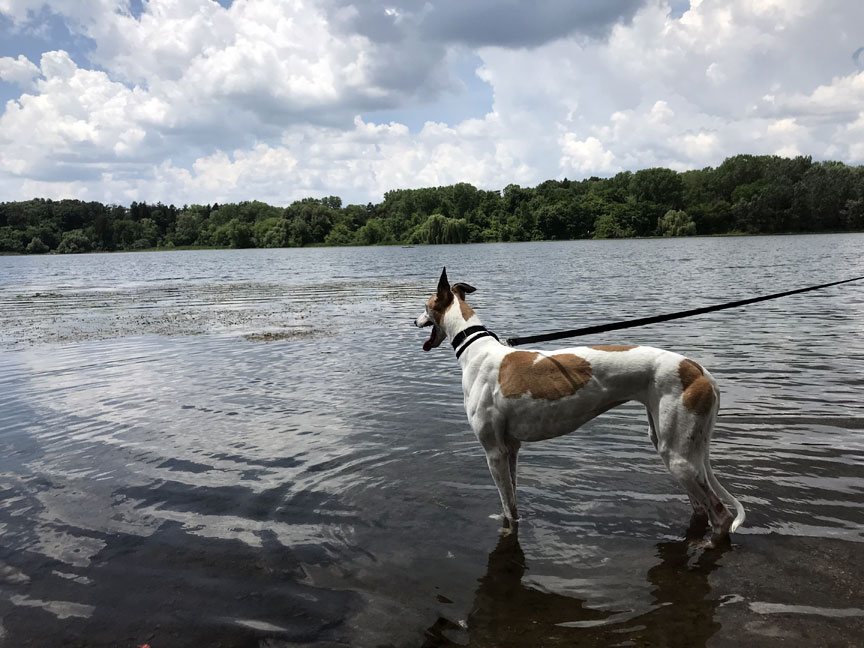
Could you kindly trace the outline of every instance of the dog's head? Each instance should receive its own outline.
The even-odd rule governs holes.
[[[423,347],[424,351],[428,351],[440,345],[447,336],[447,328],[445,324],[445,319],[450,309],[457,300],[460,305],[460,313],[464,321],[473,316],[473,312],[468,305],[464,303],[464,295],[472,293],[477,289],[465,283],[457,283],[452,286],[448,282],[445,266],[440,277],[436,293],[427,300],[425,311],[414,321],[417,327],[433,326],[429,339],[424,342]]]

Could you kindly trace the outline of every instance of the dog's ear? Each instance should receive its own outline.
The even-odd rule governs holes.
[[[437,287],[437,298],[443,302],[446,302],[448,298],[453,299],[449,296],[452,294],[446,272],[446,267],[444,267]]]
[[[452,292],[461,300],[465,300],[464,299],[465,294],[469,294],[475,292],[477,289],[470,285],[465,283],[460,282],[454,284],[451,288]]]

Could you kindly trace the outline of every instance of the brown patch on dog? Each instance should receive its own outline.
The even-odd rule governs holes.
[[[593,345],[588,347],[595,350],[609,352],[622,352],[637,348],[637,345]]]
[[[454,300],[452,293],[448,293],[449,299],[443,299],[437,295],[430,297],[427,302],[427,307],[428,313],[431,318],[438,326],[443,322],[444,315]]]
[[[477,289],[470,285],[463,282],[457,282],[450,287],[452,291],[459,299],[464,300],[466,294],[474,293]]]
[[[446,312],[454,301],[454,297],[458,297],[461,314],[466,321],[476,314],[473,310],[464,300],[465,295],[477,291],[473,286],[461,282],[449,285],[445,267],[439,279],[436,294],[429,298],[427,302],[427,310],[428,314],[435,324],[441,326]]]
[[[688,359],[683,359],[679,365],[679,376],[682,384],[682,388],[686,391],[695,381],[704,375],[704,372],[701,366],[697,363]]]
[[[498,380],[502,395],[506,398],[518,398],[528,393],[533,399],[556,400],[573,394],[588,383],[592,375],[590,363],[583,358],[572,354],[557,354],[553,356],[544,356],[538,361],[539,354],[535,352],[515,351],[504,356],[501,363]]]
[[[704,377],[704,372],[701,366],[687,358],[679,363],[679,377],[683,388],[682,401],[685,407],[696,414],[704,415],[709,413],[715,402],[716,396],[712,385],[708,379]]]
[[[463,300],[459,298],[459,305],[461,313],[463,318],[467,321],[476,314],[471,307]]]

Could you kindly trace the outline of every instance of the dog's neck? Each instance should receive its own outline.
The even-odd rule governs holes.
[[[457,341],[463,332],[467,332],[471,329],[485,329],[483,323],[473,310],[462,300],[454,295],[454,303],[446,312],[442,323],[442,327],[451,343]],[[476,345],[474,339],[477,335],[472,333],[463,339],[461,344],[453,345],[461,362],[466,362],[469,355],[478,350],[483,341],[497,341],[497,337],[487,337],[482,340],[476,340]],[[459,350],[464,347],[464,353]]]
[[[483,326],[482,321],[466,303],[454,295],[454,300],[452,304],[445,313],[441,325],[443,330],[451,341],[460,333],[466,329],[473,326]]]

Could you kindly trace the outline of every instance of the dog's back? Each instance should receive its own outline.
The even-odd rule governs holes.
[[[465,366],[466,376],[473,373],[484,374],[485,380],[465,380],[466,408],[471,419],[472,413],[492,407],[507,420],[508,433],[522,441],[532,441],[554,437],[571,432],[608,409],[634,399],[652,409],[658,405],[662,394],[675,393],[682,394],[684,389],[680,374],[681,362],[689,362],[679,354],[648,346],[605,345],[570,348],[548,352],[516,350],[499,346],[477,360],[481,366]],[[493,375],[495,380],[492,390],[486,389]]]

